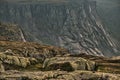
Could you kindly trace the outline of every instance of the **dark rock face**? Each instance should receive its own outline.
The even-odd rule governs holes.
[[[120,6],[120,1],[118,0],[95,0],[93,1],[97,1],[97,10],[99,14],[100,15],[102,20],[103,20],[103,22],[107,27],[108,25],[108,27],[112,34],[110,34],[114,36],[113,37],[118,39],[119,40],[120,40],[120,36],[118,35],[120,31],[119,32],[120,28],[119,26],[120,26],[119,20],[120,22],[120,14],[119,16],[120,12],[120,8],[119,4]]]
[[[21,25],[22,27],[23,32],[27,41],[32,41],[49,44],[66,48],[72,53],[83,53],[95,55],[106,56],[110,56],[115,55],[116,47],[109,35],[105,30],[98,15],[97,16],[96,7],[96,3],[93,1],[82,0],[78,1],[65,0],[65,1],[58,2],[60,1],[46,1],[32,2],[34,3],[28,2],[21,2],[7,3],[1,4],[0,2],[0,20],[6,22],[15,23]]]

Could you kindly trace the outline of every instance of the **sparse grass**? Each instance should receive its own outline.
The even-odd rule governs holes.
[[[0,40],[4,40],[7,41],[5,40],[12,41],[21,41],[22,40],[21,37],[20,30],[18,26],[13,24],[11,24],[1,23],[0,26]]]

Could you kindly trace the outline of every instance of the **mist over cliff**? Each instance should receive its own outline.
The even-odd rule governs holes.
[[[116,46],[113,41],[113,40],[105,29],[105,27],[102,22],[98,15],[96,8],[96,3],[95,1],[81,0],[75,0],[77,1],[69,0],[61,0],[63,1],[56,0],[52,0],[48,1],[48,0],[43,1],[37,0],[39,1],[33,1],[31,2],[26,0],[26,1],[19,1],[12,0],[12,2],[1,2],[0,5],[0,20],[3,22],[7,22],[16,24],[20,25],[21,30],[22,30],[26,40],[36,42],[48,44],[52,45],[59,46],[66,48],[72,53],[83,53],[95,55],[108,56],[116,55],[115,52],[117,52],[116,47]]]

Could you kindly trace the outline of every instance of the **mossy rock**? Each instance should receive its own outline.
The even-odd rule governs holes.
[[[46,70],[58,70],[56,69],[61,70],[67,71],[80,70],[86,70],[93,71],[95,67],[95,62],[86,60],[86,59],[78,57],[79,58],[71,57],[56,57],[52,58],[49,58],[45,60],[43,64],[43,68]]]
[[[39,71],[37,70],[42,71],[43,71],[43,68],[41,63],[37,63],[39,64],[30,65],[23,69],[23,71]]]
[[[34,64],[38,62],[35,58],[31,58],[27,57],[28,58],[24,57],[21,57],[9,55],[3,54],[5,53],[0,53],[0,60],[4,63],[9,65],[13,65],[23,67],[24,68],[30,65]]]
[[[4,72],[5,71],[4,67],[2,63],[2,61],[0,61],[0,72]]]
[[[64,62],[62,63],[57,63],[51,64],[47,67],[46,68],[45,70],[58,70],[58,69],[62,71],[73,71],[74,70],[72,66],[69,62]]]

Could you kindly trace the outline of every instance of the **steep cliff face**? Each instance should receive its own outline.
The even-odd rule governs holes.
[[[109,35],[105,30],[98,15],[97,16],[96,7],[96,2],[92,1],[84,0],[78,0],[74,1],[70,0],[61,0],[63,1],[53,0],[49,1],[45,0],[47,1],[33,1],[32,3],[28,1],[22,2],[16,2],[0,3],[0,20],[4,22],[16,23],[22,26],[21,28],[22,28],[24,34],[27,41],[33,41],[37,42],[44,43],[57,46],[61,46],[68,49],[71,53],[83,53],[95,55],[99,55],[104,56],[102,55],[109,56],[115,55],[116,47]]]
[[[119,16],[120,12],[120,0],[95,0],[93,1],[97,1],[97,10],[99,14],[100,15],[102,20],[103,20],[103,23],[107,26],[108,26],[109,29],[114,37],[114,38],[118,38],[116,39],[120,40],[120,36],[118,35],[120,31],[119,32],[120,28],[119,26],[120,26],[119,20],[120,22],[120,14]]]

